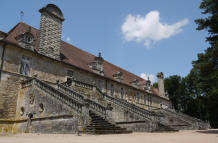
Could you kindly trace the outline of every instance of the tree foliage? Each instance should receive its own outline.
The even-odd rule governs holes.
[[[204,53],[202,53],[198,54],[198,59],[195,61],[193,61],[193,66],[195,70],[199,71],[199,86],[202,91],[202,95],[205,96],[206,103],[207,109],[208,117],[212,126],[214,127],[218,127],[218,74],[218,1],[216,0],[203,0],[201,4],[200,5],[200,9],[204,10],[203,11],[202,13],[206,15],[208,17],[195,20],[195,21],[198,25],[197,30],[207,30],[209,35],[210,36],[206,37],[206,41],[209,42],[210,46],[206,49]]]
[[[206,17],[195,20],[198,26],[196,29],[199,30],[207,30],[209,36],[205,39],[211,45],[202,53],[198,54],[198,59],[195,61],[193,61],[193,67],[189,74],[185,78],[175,75],[165,79],[166,90],[168,91],[170,98],[175,109],[182,111],[187,114],[194,116],[203,120],[209,120],[212,127],[218,127],[218,0],[203,0],[200,5],[200,9],[202,9],[202,14],[206,14]]]

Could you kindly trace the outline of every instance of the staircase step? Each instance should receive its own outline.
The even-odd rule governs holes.
[[[118,126],[107,121],[107,119],[102,118],[104,117],[99,116],[95,113],[91,111],[89,113],[91,118],[91,122],[90,125],[87,126],[85,130],[85,133],[94,134],[117,134],[128,133],[132,133],[132,131],[128,131],[124,128],[122,128]]]
[[[132,133],[132,131],[122,131],[112,130],[110,131],[106,130],[103,130],[99,131],[93,131],[95,132],[91,131],[85,131],[86,133],[95,134],[123,134]]]

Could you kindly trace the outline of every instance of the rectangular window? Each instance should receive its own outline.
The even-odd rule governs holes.
[[[102,89],[102,81],[100,80],[98,80],[98,87],[101,91]]]
[[[144,95],[144,105],[146,105],[146,95]]]
[[[28,76],[30,73],[30,59],[27,57],[23,56],[21,60],[20,73],[20,74]]]
[[[112,83],[111,86],[111,96],[114,96],[114,87]]]
[[[152,97],[150,95],[150,104],[152,107]]]
[[[137,104],[138,102],[139,104],[139,98],[140,100],[139,93],[136,94],[136,95]]]
[[[124,92],[122,87],[121,89],[121,97],[123,100],[124,96]]]

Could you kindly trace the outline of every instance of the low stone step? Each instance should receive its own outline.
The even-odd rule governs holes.
[[[133,131],[128,131],[124,128],[122,128],[118,126],[115,124],[113,124],[107,121],[107,119],[102,118],[104,117],[99,116],[93,112],[91,111],[90,110],[89,114],[91,118],[91,121],[90,125],[87,126],[85,130],[85,133],[94,134],[119,134],[126,133],[130,133]]]
[[[87,129],[91,129],[100,130],[127,130],[125,128],[121,128],[111,127],[113,128],[107,127],[94,127],[91,126],[87,127]]]
[[[91,120],[92,123],[101,124],[112,124],[107,121],[100,121],[96,120],[98,121],[94,120],[93,121]]]
[[[91,131],[85,131],[85,133],[94,134],[123,134],[132,133],[132,131],[120,131],[114,130],[110,131],[106,130],[103,130],[99,131],[93,131],[95,132]]]

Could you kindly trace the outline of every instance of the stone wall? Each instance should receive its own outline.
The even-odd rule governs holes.
[[[58,79],[61,82],[65,82],[67,77],[67,71],[69,70],[73,71],[73,75],[76,80],[82,81],[88,83],[93,84],[94,80],[97,86],[98,80],[101,80],[102,87],[102,91],[110,95],[111,84],[115,85],[114,86],[114,96],[121,99],[121,88],[123,88],[124,95],[123,99],[131,103],[136,104],[141,107],[147,109],[150,104],[149,95],[152,99],[152,106],[160,107],[160,100],[163,100],[156,96],[147,94],[141,91],[137,91],[133,88],[130,87],[108,79],[107,80],[102,77],[92,73],[82,70],[70,65],[62,63],[46,57],[41,56],[31,51],[16,47],[11,46],[7,46],[5,52],[3,70],[8,72],[15,73],[19,75],[20,69],[20,65],[22,57],[25,56],[30,59],[30,72],[29,76],[34,76],[36,73],[38,78],[41,80],[47,81],[55,83]],[[2,118],[9,117],[13,117],[16,115],[13,115],[16,109],[12,109],[16,103],[17,89],[18,91],[21,78],[15,77],[7,77],[10,75],[5,74],[2,78],[0,89],[1,88],[0,94],[3,96],[0,96],[0,110],[4,106],[9,106],[8,102],[10,101],[9,98],[14,100],[10,104],[14,103],[7,112],[1,114]],[[137,100],[135,96],[134,97],[135,93],[139,93],[139,103],[136,102]],[[11,91],[7,92],[8,89],[12,89]],[[10,115],[8,113],[10,110]],[[146,99],[146,102],[143,100]]]
[[[20,87],[20,83],[25,77],[14,76],[13,74],[9,74],[9,73],[2,72],[1,74],[0,91],[0,118],[3,119],[14,119],[15,117],[16,110],[17,98],[19,91]]]
[[[16,120],[27,120],[26,122],[21,124],[17,124],[17,125],[16,129],[22,131],[20,132],[42,133],[75,133],[76,130],[80,122],[79,119],[79,115],[68,106],[59,100],[44,92],[34,86],[29,86],[31,87],[22,88],[18,97],[17,108],[17,113]],[[30,118],[30,114],[32,114],[31,123],[28,122],[29,116]]]
[[[40,90],[33,86],[34,87],[32,87],[21,89],[20,94],[18,97],[17,104],[17,114],[16,119],[27,119],[29,114],[33,114],[33,118],[41,118],[53,116],[68,115],[73,115],[74,113],[72,109],[65,104],[62,104],[65,102],[61,102],[55,98],[48,94]],[[23,108],[24,112],[21,111],[21,108]]]

